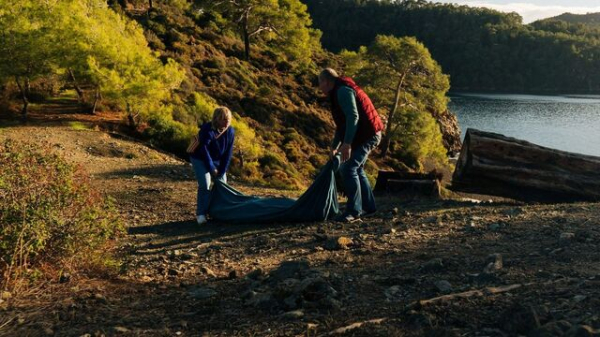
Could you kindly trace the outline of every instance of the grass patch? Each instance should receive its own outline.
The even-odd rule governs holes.
[[[68,123],[69,127],[73,130],[80,131],[85,131],[92,130],[92,127],[89,126],[81,122],[76,121],[72,121]]]

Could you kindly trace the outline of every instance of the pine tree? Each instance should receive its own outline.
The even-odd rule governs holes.
[[[304,66],[309,62],[313,53],[320,48],[320,32],[311,28],[312,22],[304,4],[298,0],[204,0],[198,2],[201,7],[218,12],[225,18],[228,25],[238,31],[244,43],[245,59],[250,60],[251,44],[256,43],[266,47],[271,47],[283,58],[294,63]]]

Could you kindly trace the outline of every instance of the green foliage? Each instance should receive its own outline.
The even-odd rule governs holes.
[[[197,119],[201,123],[205,123],[211,121],[213,112],[218,105],[213,98],[204,93],[200,92],[195,92],[193,95],[193,104],[189,107],[191,107],[191,112]]]
[[[235,130],[236,138],[235,151],[234,155],[239,157],[244,163],[256,161],[264,152],[259,139],[256,134],[254,129],[243,119],[238,116],[236,116],[232,122],[232,125]]]
[[[325,162],[325,145],[329,140],[329,134],[323,130],[326,124],[326,113],[316,104],[307,104],[316,94],[312,82],[314,77],[312,59],[307,67],[302,66],[300,61],[289,58],[282,50],[283,36],[269,36],[265,30],[252,38],[252,57],[249,62],[244,61],[244,43],[240,39],[240,26],[231,23],[231,13],[226,6],[211,7],[217,2],[195,1],[193,10],[183,12],[165,2],[155,2],[154,8],[145,15],[130,15],[146,29],[145,35],[152,41],[151,46],[161,53],[161,59],[174,58],[186,71],[186,78],[170,100],[172,120],[187,125],[192,125],[209,120],[215,105],[225,105],[235,111],[233,125],[236,130],[236,139],[230,172],[241,179],[254,184],[269,186],[285,186],[291,188],[307,185],[316,168]],[[266,152],[275,153],[281,160],[281,168],[274,172],[261,166],[258,161]],[[281,134],[287,128],[297,129],[299,140],[284,143]],[[127,0],[121,2],[124,8],[144,9],[143,2]],[[302,57],[320,57],[322,52],[317,39],[315,50],[303,52]],[[164,124],[152,122],[140,125],[149,138],[151,129]],[[160,113],[162,119],[170,113]],[[314,38],[319,32],[310,31]],[[281,16],[287,13],[275,13]]]
[[[410,166],[420,168],[424,160],[432,156],[441,164],[446,164],[446,152],[444,148],[441,133],[436,121],[431,115],[447,110],[446,92],[449,88],[449,78],[443,74],[439,65],[433,59],[425,46],[412,37],[397,38],[392,36],[377,36],[369,48],[361,47],[358,52],[343,51],[341,55],[348,65],[347,72],[360,82],[381,112],[387,112],[387,125],[382,145],[382,155],[386,156],[392,142],[395,141],[401,144],[392,155],[401,157],[410,162]]]
[[[25,89],[28,82],[41,99],[49,99],[66,82],[67,87],[78,85],[83,91],[83,100],[91,106],[97,89],[102,106],[110,107],[106,111],[125,112],[134,130],[164,149],[182,155],[199,122],[209,120],[215,105],[225,105],[237,112],[233,122],[236,133],[234,159],[231,170],[242,179],[264,185],[276,182],[277,186],[296,187],[305,185],[324,158],[324,149],[330,135],[323,130],[327,116],[317,104],[307,103],[314,98],[315,92],[311,82],[315,66],[313,59],[324,56],[319,41],[320,33],[312,28],[305,6],[299,0],[242,0],[239,4],[249,4],[252,8],[246,27],[252,47],[252,57],[249,62],[243,61],[245,48],[242,28],[233,18],[240,13],[232,6],[215,6],[215,1],[155,0],[151,9],[148,1],[138,0],[109,1],[110,7],[103,1],[72,0],[56,1],[25,0],[17,3],[0,2],[0,36],[9,43],[0,45],[0,87],[15,88],[16,74]],[[276,154],[282,162],[279,168],[263,169],[258,161],[267,151]],[[296,139],[283,143],[280,133],[291,127],[297,130]],[[33,85],[39,81],[48,81],[40,91]]]
[[[94,48],[94,52],[89,54],[87,62],[92,79],[97,83],[105,97],[116,102],[131,116],[150,115],[152,110],[159,109],[162,102],[169,98],[170,93],[180,85],[184,76],[184,72],[176,62],[170,59],[163,65],[154,52],[149,48],[141,27],[135,23],[124,18],[108,9],[104,9],[96,16],[97,21],[92,23],[93,31],[85,35],[95,37],[91,44]]]
[[[558,16],[548,19],[538,21],[538,22],[551,21],[561,21],[565,23],[570,26],[574,26],[581,29],[592,28],[600,28],[600,13],[575,14],[569,13],[564,13]]]
[[[442,146],[442,135],[438,124],[434,118],[427,112],[413,111],[408,111],[400,114],[399,124],[403,131],[401,136],[397,140],[397,156],[401,160],[408,166],[419,170],[423,170],[423,165],[426,160],[431,160],[439,166],[445,166],[448,162],[446,149]]]
[[[106,3],[99,1],[68,0],[55,2],[21,1],[15,4],[0,1],[0,33],[7,42],[0,45],[0,80],[13,79],[23,87],[36,78],[53,74],[63,74],[68,71],[81,81],[100,89],[102,95],[116,103],[132,117],[136,117],[150,114],[151,110],[159,108],[162,102],[168,98],[172,90],[178,87],[183,79],[184,73],[174,61],[168,60],[164,65],[148,46],[142,29],[138,24],[121,16],[107,7]]]
[[[0,172],[0,234],[0,272],[6,282],[20,276],[27,269],[34,269],[45,263],[50,263],[59,268],[74,268],[80,265],[85,265],[121,231],[116,212],[109,202],[91,188],[88,177],[79,169],[55,155],[47,148],[39,144],[35,146],[8,141],[0,145],[0,165],[4,168]]]
[[[168,150],[182,157],[187,156],[185,151],[189,143],[190,139],[196,134],[196,127],[179,122],[174,120],[168,110],[161,114],[154,114],[148,118],[148,126],[143,132],[143,136],[150,140],[154,144],[160,147]]]
[[[323,31],[323,45],[330,50],[337,51],[344,49],[355,50],[362,46],[371,44],[377,35],[414,36],[425,44],[452,80],[452,90],[522,92],[557,92],[564,93],[587,92],[600,92],[600,82],[596,80],[600,75],[600,26],[586,23],[595,20],[593,13],[580,19],[568,14],[552,19],[524,25],[520,16],[515,13],[503,13],[488,9],[422,1],[330,0],[325,4],[320,0],[302,0],[307,4],[316,27]]]
[[[47,34],[47,31],[52,29],[52,24],[57,18],[52,12],[46,13],[46,8],[42,2],[34,1],[21,1],[15,2],[1,1],[0,6],[0,34],[2,42],[0,46],[0,80],[4,82],[14,79],[27,78],[31,80],[52,73],[54,69],[53,61],[59,57],[54,47],[60,42],[57,34]]]
[[[90,126],[87,125],[81,122],[75,121],[70,121],[72,122],[68,122],[68,124],[73,130],[80,131],[86,131],[91,129]]]
[[[312,22],[304,4],[298,0],[244,0],[238,1],[230,0],[214,2],[205,0],[196,2],[202,10],[217,13],[214,23],[223,25],[222,29],[238,31],[241,37],[246,43],[246,59],[250,54],[250,44],[255,43],[260,46],[268,48],[275,52],[281,60],[289,62],[296,67],[304,68],[312,65],[312,54],[320,49],[320,32],[310,28]]]
[[[299,174],[295,168],[287,163],[286,157],[275,152],[268,152],[259,159],[264,179],[268,179],[270,187],[271,186],[282,189],[296,189],[304,187],[304,186],[298,178]]]

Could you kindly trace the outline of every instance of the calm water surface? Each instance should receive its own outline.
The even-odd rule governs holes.
[[[457,115],[461,129],[463,139],[467,128],[475,128],[480,130],[494,132],[529,141],[544,146],[572,152],[600,156],[600,96],[548,96],[493,94],[452,94],[450,108]]]

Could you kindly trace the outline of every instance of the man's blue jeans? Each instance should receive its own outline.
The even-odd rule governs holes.
[[[192,157],[190,158],[195,175],[198,182],[197,201],[196,215],[202,215],[206,216],[207,214],[210,198],[211,174],[207,170],[203,161]],[[218,179],[226,183],[227,179],[224,173],[223,176]],[[214,165],[218,167],[219,166],[219,162],[215,160]]]
[[[359,146],[352,150],[351,157],[340,166],[339,172],[341,173],[345,190],[347,196],[346,213],[355,216],[359,216],[365,213],[371,213],[376,211],[375,199],[369,182],[364,170],[364,166],[371,151],[378,146],[381,140],[381,133],[378,133],[370,139]]]

